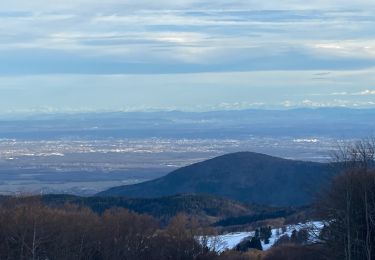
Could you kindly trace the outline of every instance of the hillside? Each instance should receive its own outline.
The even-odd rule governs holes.
[[[48,205],[53,206],[62,206],[66,204],[70,204],[87,207],[91,208],[94,212],[101,213],[110,208],[126,208],[140,214],[147,214],[152,216],[164,223],[166,223],[179,212],[195,218],[206,224],[211,224],[218,221],[236,219],[242,216],[254,217],[254,221],[260,219],[274,218],[276,216],[286,217],[294,213],[299,209],[293,208],[279,208],[256,205],[252,205],[212,196],[205,195],[183,194],[173,196],[157,198],[130,199],[122,197],[81,197],[69,195],[45,195],[41,197],[42,201]],[[250,220],[245,223],[254,222]]]
[[[332,170],[328,164],[289,160],[251,152],[241,152],[225,155],[178,169],[163,177],[150,181],[134,185],[115,187],[97,194],[100,196],[111,196],[144,197],[148,198],[165,196],[183,193],[198,193],[215,195],[243,202],[280,206],[295,206],[307,204],[311,202],[315,194],[332,175]]]

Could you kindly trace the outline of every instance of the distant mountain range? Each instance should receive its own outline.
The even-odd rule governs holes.
[[[178,169],[163,177],[150,181],[134,185],[115,187],[97,194],[100,196],[123,196],[131,198],[137,198],[142,197],[146,198],[159,197],[184,193],[190,193],[207,194],[219,196],[242,202],[278,206],[296,206],[305,205],[311,203],[315,195],[328,181],[335,173],[329,164],[310,162],[289,160],[251,152],[240,152],[225,155]]]
[[[73,137],[98,138],[145,138],[149,137],[172,138],[245,138],[251,135],[258,136],[271,136],[275,137],[282,136],[326,136],[342,138],[354,137],[359,138],[373,135],[375,127],[375,109],[322,108],[314,109],[301,108],[286,110],[266,110],[256,109],[227,111],[195,112],[168,111],[154,112],[113,112],[66,114],[45,114],[20,117],[10,117],[0,116],[0,138],[48,139]]]

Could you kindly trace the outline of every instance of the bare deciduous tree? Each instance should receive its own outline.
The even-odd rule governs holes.
[[[333,164],[340,173],[333,181],[329,189],[323,193],[319,202],[318,207],[328,221],[328,232],[325,232],[325,238],[329,247],[336,256],[349,260],[365,259],[369,260],[374,259],[375,255],[374,251],[375,243],[375,227],[374,223],[375,215],[375,172],[374,168],[375,150],[375,143],[373,139],[368,139],[359,141],[354,144],[341,146],[333,156],[334,160]]]

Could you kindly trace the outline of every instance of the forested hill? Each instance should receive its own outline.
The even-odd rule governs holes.
[[[253,219],[263,218],[286,217],[300,210],[299,208],[289,207],[271,207],[259,205],[242,203],[218,197],[206,195],[182,194],[172,196],[156,198],[134,198],[134,199],[122,197],[81,197],[70,195],[51,195],[53,194],[40,197],[43,203],[52,207],[59,207],[67,205],[74,205],[87,207],[100,214],[107,210],[115,208],[125,208],[137,213],[150,215],[164,223],[168,223],[170,219],[180,213],[193,217],[203,223],[209,224],[226,219],[232,220],[236,220],[241,217],[245,217]]]
[[[97,194],[102,196],[149,197],[147,198],[165,196],[183,193],[199,193],[215,195],[243,202],[280,206],[295,206],[309,204],[313,199],[317,191],[323,187],[334,174],[333,170],[329,164],[310,162],[289,160],[251,152],[240,152],[225,155],[178,169],[161,178],[146,182],[134,185],[115,187]]]

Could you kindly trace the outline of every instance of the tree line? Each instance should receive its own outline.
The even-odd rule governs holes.
[[[150,216],[133,213],[125,209],[110,209],[99,215],[89,209],[70,205],[56,208],[49,207],[40,202],[36,197],[28,199],[22,199],[12,198],[2,202],[0,208],[0,259],[113,259],[199,259],[211,254],[207,247],[202,246],[195,238],[198,231],[196,225],[185,216],[180,214],[173,218],[166,228],[161,229],[157,221]]]

